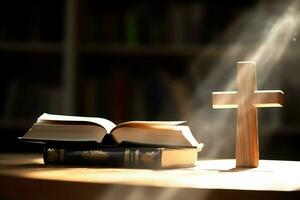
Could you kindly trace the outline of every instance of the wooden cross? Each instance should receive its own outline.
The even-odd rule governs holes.
[[[237,91],[219,92],[213,92],[213,108],[237,108],[237,118],[236,141],[236,167],[257,167],[259,160],[258,133],[257,126],[257,107],[282,107],[283,103],[283,92],[279,90],[263,90],[261,91],[257,90],[256,73],[256,62],[244,61],[246,62],[238,62],[237,69]]]

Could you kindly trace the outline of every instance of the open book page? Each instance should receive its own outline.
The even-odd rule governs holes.
[[[152,128],[155,128],[163,130],[166,129],[175,131],[175,130],[180,132],[181,134],[187,141],[189,145],[196,147],[200,150],[201,150],[203,146],[202,142],[200,145],[193,135],[189,127],[189,126],[180,125],[178,126],[164,126],[158,125],[156,126],[152,126]]]
[[[191,145],[192,143],[192,146],[196,146],[199,151],[201,151],[204,145],[203,143],[198,143],[198,142],[193,135],[189,127],[187,126],[178,126],[182,132],[182,133],[187,140],[188,140]]]
[[[173,146],[180,147],[178,146],[185,147],[197,147],[197,148],[201,147],[192,134],[188,126],[178,126],[156,125],[150,126],[124,126],[113,129],[112,134],[116,141],[119,143],[124,142],[122,141],[131,142],[148,144],[163,145]]]
[[[78,125],[72,125],[72,126],[57,124],[45,124],[35,123],[29,131],[25,134],[23,138],[25,139],[42,140],[47,140],[52,141],[50,140],[59,141],[95,141],[99,143],[101,142],[106,134],[105,130],[102,127],[93,125],[84,125],[86,126]]]
[[[112,122],[106,119],[97,117],[89,117],[73,116],[61,115],[57,115],[45,113],[39,117],[37,121],[39,122],[48,121],[52,121],[71,122],[88,122],[96,124],[101,126],[105,129],[107,133],[111,132],[111,131],[116,125]]]
[[[176,126],[187,122],[185,121],[127,121],[129,122],[124,122],[117,125],[115,128],[123,127],[127,126],[132,127],[146,127],[151,128],[157,126],[164,127],[168,127]]]

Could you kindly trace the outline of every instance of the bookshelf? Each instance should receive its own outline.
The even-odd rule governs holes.
[[[68,106],[73,103],[61,101],[61,99],[74,99],[69,97],[73,84],[71,83],[73,74],[69,74],[67,70],[74,59],[71,48],[69,44],[73,42],[69,34],[73,32],[72,27],[63,25],[69,23],[70,19],[66,16],[72,16],[72,12],[70,8],[75,1],[63,0],[46,1],[40,2],[31,0],[26,2],[14,1],[1,1],[0,6],[0,63],[5,72],[0,74],[1,80],[1,89],[2,89],[0,105],[0,114],[1,146],[0,151],[20,151],[20,149],[26,149],[30,151],[35,151],[38,149],[25,146],[19,147],[16,141],[16,137],[23,135],[26,130],[31,126],[37,116],[44,110],[55,112],[69,112],[72,110]]]
[[[113,56],[115,60],[119,57],[128,57],[132,59],[139,57],[165,57],[189,60],[201,53],[211,38],[209,38],[215,27],[201,28],[204,24],[203,19],[212,8],[212,4],[205,1],[192,1],[188,2],[178,1],[170,1],[160,4],[135,2],[121,3],[113,1],[105,4],[93,1],[68,0],[60,1],[47,1],[40,3],[32,0],[25,3],[21,3],[16,10],[15,1],[2,3],[2,17],[9,19],[7,23],[2,21],[0,29],[0,53],[16,54],[16,58],[20,55],[49,56],[57,56],[61,59],[59,64],[60,80],[59,86],[65,96],[62,106],[62,112],[72,114],[77,113],[77,106],[74,100],[76,96],[77,79],[81,79],[81,75],[76,74],[85,66],[80,61],[82,56],[91,55],[100,56]],[[219,52],[219,46],[216,50],[206,51],[205,56],[216,56]],[[180,21],[176,25],[177,19],[187,15],[185,21]],[[232,18],[231,14],[226,14],[222,20]],[[10,12],[14,9],[19,12],[18,16]],[[233,9],[234,13],[238,9]],[[10,23],[15,23],[14,27]],[[223,27],[225,23],[220,23]]]
[[[37,93],[45,89],[52,93],[56,90],[55,93],[60,93],[62,82],[67,78],[66,74],[62,76],[61,70],[65,68],[63,61],[67,59],[64,47],[65,39],[62,38],[64,33],[63,26],[64,14],[63,8],[69,6],[64,6],[62,2],[68,3],[70,1],[46,1],[42,3],[34,1],[23,2],[13,1],[3,1],[1,5],[0,42],[0,50],[1,64],[7,68],[6,73],[1,76],[6,87],[1,97],[4,102],[1,102],[1,127],[8,127],[5,125],[9,122],[18,124],[21,121],[30,121],[34,117],[33,113],[25,113],[20,116],[16,116],[16,112],[22,112],[22,110],[32,99],[42,95],[48,95],[49,92]],[[14,105],[17,101],[24,106]],[[26,93],[26,98],[18,96],[20,94],[24,95]],[[20,93],[26,88],[28,90]],[[51,15],[52,11],[56,15]],[[29,93],[33,93],[31,98]]]
[[[148,2],[138,2],[132,1],[124,3],[113,1],[104,4],[96,1],[66,0],[61,0],[39,2],[33,0],[25,2],[5,1],[1,3],[1,18],[6,20],[2,20],[0,24],[0,63],[10,69],[8,74],[3,75],[3,81],[6,88],[2,95],[1,122],[0,127],[6,127],[6,122],[17,123],[21,120],[32,120],[43,112],[52,112],[68,114],[96,115],[101,116],[101,112],[88,112],[96,108],[86,108],[86,104],[97,101],[99,99],[88,99],[87,95],[97,96],[91,89],[96,87],[95,82],[105,74],[123,78],[123,83],[141,84],[138,90],[143,90],[145,84],[156,84],[156,88],[165,87],[168,91],[170,86],[162,85],[157,82],[166,82],[167,80],[159,80],[163,76],[171,77],[176,76],[180,81],[185,80],[186,68],[194,57],[200,54],[208,59],[212,59],[220,54],[220,47],[210,50],[204,50],[207,44],[212,40],[217,28],[212,26],[216,15],[208,16],[210,12],[216,10],[212,3],[205,1],[168,1],[160,4]],[[21,98],[14,96],[27,85],[33,86],[41,85],[33,97],[22,98],[22,105],[14,108],[17,103],[10,99]],[[219,32],[241,7],[231,4],[232,12],[223,13],[223,17],[219,22]],[[17,117],[15,113],[26,109],[22,107],[35,107],[35,104],[49,104]],[[31,99],[42,96],[49,96],[50,102],[38,102]],[[103,83],[106,87],[112,84],[112,78]],[[126,120],[131,117],[126,115],[114,120]],[[86,90],[86,84],[90,87],[90,94],[81,93]],[[132,109],[133,105],[126,105],[124,109]],[[15,70],[21,70],[23,73],[14,74]],[[158,79],[156,83],[151,82],[151,78]],[[151,83],[141,83],[143,79],[147,80]],[[146,111],[133,111],[138,114]],[[155,119],[158,115],[154,115],[149,118]],[[158,105],[159,110],[164,105]],[[164,91],[150,91],[158,93]],[[158,98],[155,103],[160,104]],[[139,91],[131,91],[135,94]],[[46,91],[42,95],[41,91]],[[211,23],[209,26],[205,23]],[[127,86],[132,88],[136,86]]]

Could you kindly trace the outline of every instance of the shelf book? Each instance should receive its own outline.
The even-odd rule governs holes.
[[[198,153],[202,150],[203,144],[197,141],[184,121],[130,121],[121,123],[116,125],[112,121],[103,118],[61,115],[43,113],[20,140],[30,142],[45,143],[44,158],[45,163],[85,164],[94,165],[107,165],[136,167],[157,168],[186,166],[190,166],[196,163]],[[147,162],[150,158],[153,162]]]

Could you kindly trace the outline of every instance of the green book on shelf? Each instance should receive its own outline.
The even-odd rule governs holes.
[[[195,148],[108,148],[77,150],[71,149],[53,148],[49,148],[45,147],[43,154],[44,163],[47,164],[79,165],[88,166],[119,167],[138,168],[166,168],[183,167],[187,167],[195,165],[197,158],[198,150]]]
[[[47,144],[55,143],[68,144],[75,143],[78,148],[78,143],[93,143],[97,146],[120,146],[125,143],[129,146],[128,144],[136,144],[133,146],[172,147],[192,147],[201,150],[204,144],[197,142],[190,130],[189,126],[183,124],[186,122],[178,121],[129,121],[116,125],[111,121],[103,118],[60,115],[58,115],[43,113],[21,139],[22,140],[34,142],[43,142]]]

